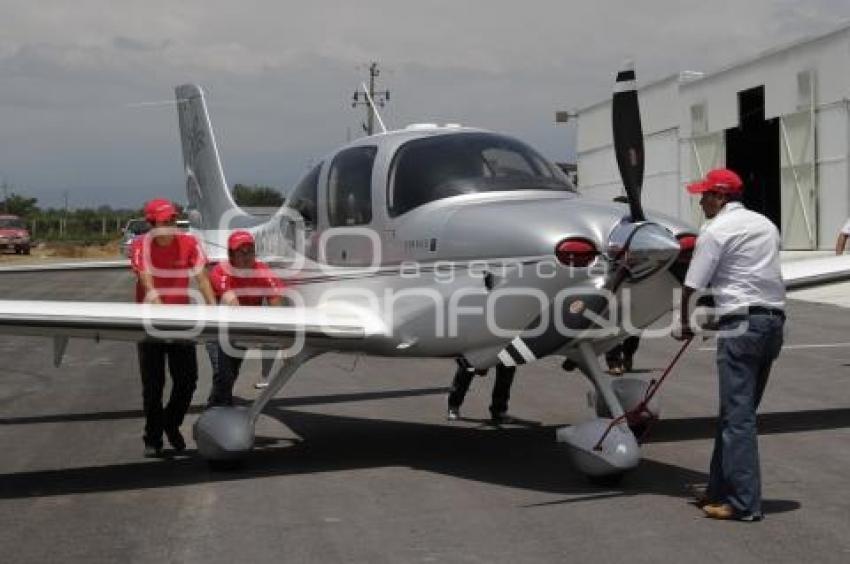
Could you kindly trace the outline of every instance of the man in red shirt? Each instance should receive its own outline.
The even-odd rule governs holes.
[[[136,301],[140,303],[165,304],[189,304],[189,278],[193,277],[206,303],[215,303],[214,295],[204,267],[206,262],[202,249],[194,237],[175,228],[176,210],[170,200],[154,199],[145,205],[145,217],[153,230],[133,240],[130,251],[130,264],[137,276]],[[143,394],[143,402],[146,421],[144,435],[145,457],[161,456],[163,431],[174,449],[179,452],[185,449],[185,441],[179,430],[192,399],[197,380],[198,370],[194,343],[146,340],[138,344],[138,352]],[[167,361],[173,384],[168,404],[163,408],[162,399],[165,382],[165,367]]]
[[[209,274],[213,290],[221,305],[233,306],[261,306],[264,302],[273,306],[283,305],[284,284],[266,264],[256,259],[254,238],[248,231],[240,230],[232,233],[228,240],[228,261],[218,263]],[[233,404],[232,390],[245,355],[235,356],[227,355],[220,342],[208,343],[207,348],[213,368],[213,385],[208,401],[209,407]]]

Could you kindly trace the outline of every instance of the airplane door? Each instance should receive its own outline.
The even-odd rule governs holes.
[[[372,184],[373,169],[378,148],[374,146],[357,146],[340,151],[331,162],[327,177],[327,197],[328,229],[320,235],[319,250],[319,260],[328,264],[343,266],[364,266],[379,263],[380,243],[370,225],[373,219]]]

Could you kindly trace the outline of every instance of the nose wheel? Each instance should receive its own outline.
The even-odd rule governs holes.
[[[607,411],[608,417],[601,417],[575,425],[559,428],[556,434],[557,440],[567,446],[570,457],[575,467],[595,483],[606,482],[610,483],[619,481],[624,473],[636,467],[640,460],[640,449],[634,434],[624,422],[609,429],[612,420],[624,414],[623,407],[613,388],[612,379],[602,369],[595,351],[589,342],[583,342],[578,345],[574,353],[570,357],[592,383],[596,391],[597,396]]]
[[[612,379],[611,384],[613,392],[626,412],[630,412],[639,406],[648,393],[653,383],[637,378],[624,376]],[[628,427],[639,441],[648,430],[660,416],[660,401],[656,395],[647,404],[643,410],[634,417],[630,415],[627,419]],[[597,416],[603,418],[608,418],[612,417],[610,410],[599,394],[591,393],[594,397],[595,409]]]

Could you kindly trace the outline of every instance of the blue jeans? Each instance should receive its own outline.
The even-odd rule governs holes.
[[[722,337],[718,339],[717,362],[719,377],[720,411],[711,463],[707,495],[712,501],[729,503],[739,515],[761,516],[761,483],[757,436],[756,412],[766,386],[772,363],[778,356],[783,342],[784,318],[780,316],[755,314],[721,320],[720,331],[730,331],[739,326],[746,331],[737,336]]]
[[[233,401],[232,391],[239,372],[244,357],[235,357],[228,355],[217,341],[207,341],[206,346],[213,370],[212,386],[208,400],[208,406],[233,406]]]

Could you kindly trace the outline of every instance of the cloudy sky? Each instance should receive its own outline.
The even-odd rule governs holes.
[[[310,163],[359,132],[364,110],[350,108],[351,96],[374,59],[382,64],[381,86],[391,90],[392,98],[383,115],[391,128],[417,121],[456,122],[511,133],[534,145],[553,161],[571,158],[574,131],[553,124],[553,112],[598,101],[609,92],[613,74],[626,58],[634,59],[642,82],[686,69],[709,71],[759,51],[833,29],[850,18],[848,0],[528,0],[522,3],[497,0],[224,1],[214,0],[38,0],[0,0],[0,177],[19,191],[39,198],[41,205],[61,207],[63,191],[69,191],[71,206],[99,205],[134,206],[156,194],[183,200],[182,167],[174,106],[169,102],[176,84],[195,81],[205,87],[228,182],[263,183],[286,189],[294,183]]]

